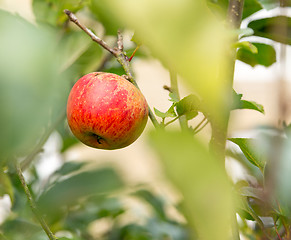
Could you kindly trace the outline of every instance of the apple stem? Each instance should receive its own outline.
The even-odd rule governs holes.
[[[42,227],[45,232],[50,240],[57,240],[57,239],[52,232],[44,219],[39,211],[33,198],[29,189],[28,185],[27,185],[25,180],[19,163],[16,163],[16,169],[18,177],[25,192],[26,196],[31,208],[33,213],[38,220]]]
[[[64,12],[68,17],[70,21],[74,23],[88,35],[90,36],[93,41],[97,43],[106,50],[116,57],[117,61],[120,63],[128,77],[128,80],[139,89],[139,88],[136,82],[133,77],[132,70],[131,70],[129,58],[126,55],[123,50],[124,49],[123,42],[123,38],[120,30],[118,30],[118,32],[117,47],[113,48],[110,47],[107,43],[97,36],[90,30],[78,20],[78,19],[72,12],[65,8]],[[160,128],[160,125],[155,116],[151,110],[149,106],[148,105],[149,113],[149,117],[151,120],[155,128]]]

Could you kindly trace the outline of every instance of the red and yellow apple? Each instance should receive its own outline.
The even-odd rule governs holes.
[[[93,72],[81,77],[75,84],[70,93],[67,104],[67,118],[69,126],[73,134],[83,143],[91,147],[102,149],[117,149],[125,147],[131,144],[140,136],[144,129],[148,118],[148,106],[144,97],[138,88],[124,78],[116,74],[99,72]]]

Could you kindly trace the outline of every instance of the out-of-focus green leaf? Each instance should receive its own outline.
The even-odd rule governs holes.
[[[142,41],[139,39],[138,38],[135,34],[134,34],[131,39],[132,42],[133,40],[134,44],[135,42],[137,46],[138,46],[142,45]]]
[[[57,182],[52,186],[45,191],[39,198],[38,202],[42,210],[53,217],[53,218],[59,214],[61,214],[60,210],[67,206],[72,206],[77,203],[82,199],[87,197],[91,195],[99,195],[107,193],[119,189],[123,186],[123,182],[114,170],[109,168],[105,168],[103,169],[96,169],[89,171],[83,171],[79,173],[73,175],[61,181]]]
[[[248,25],[248,27],[253,29],[254,31],[254,35],[257,36],[270,39],[281,43],[287,44],[291,45],[291,18],[290,18],[286,16],[274,16],[276,17],[264,18],[251,21]]]
[[[139,1],[131,0],[120,1],[116,0],[109,1],[103,0],[94,1],[102,5],[101,9],[106,9],[105,13],[117,23],[121,23],[134,30],[139,39],[143,40],[144,45],[146,45],[154,56],[160,59],[167,68],[177,72],[190,88],[205,101],[205,111],[209,112],[214,117],[220,118],[226,102],[229,102],[228,95],[225,91],[228,80],[227,74],[229,65],[226,57],[227,48],[231,35],[225,27],[222,21],[217,21],[217,19],[209,9],[205,1],[196,1],[188,0],[178,1],[176,0],[172,1],[162,0],[158,1],[152,0],[143,0]]]
[[[19,240],[28,239],[37,240],[37,239],[41,240],[45,240],[47,238],[43,238],[46,236],[45,233],[41,227],[36,223],[31,222],[26,219],[25,219],[15,218],[17,219],[8,220],[4,222],[1,226],[1,231],[7,238],[8,239]],[[39,238],[35,238],[37,234]]]
[[[101,22],[105,29],[107,35],[117,35],[117,31],[123,27],[123,23],[118,21],[116,16],[111,14],[111,10],[107,8],[106,4],[103,4],[103,1],[95,0],[91,0],[91,2],[90,9],[96,18]],[[130,14],[129,12],[126,13]]]
[[[259,0],[246,0],[244,1],[243,12],[242,19],[244,19],[253,14],[257,12],[262,9],[262,7],[260,3],[259,4]]]
[[[218,14],[218,16],[222,17],[226,17],[228,6],[228,0],[207,0],[207,4],[209,7],[213,12]]]
[[[250,42],[248,41],[241,41],[243,42],[238,42],[234,44],[234,46],[235,48],[244,49],[254,54],[257,54],[258,52],[258,50],[256,46]]]
[[[288,138],[282,142],[281,143],[281,153],[278,159],[276,159],[276,167],[274,175],[276,179],[275,188],[276,195],[278,198],[279,203],[282,211],[282,215],[286,216],[290,216],[291,212],[291,205],[290,201],[291,197],[291,177],[290,173],[291,169],[291,164],[290,160],[291,152],[291,145],[290,132],[289,134],[289,138]]]
[[[55,26],[63,24],[68,18],[67,17],[63,12],[64,9],[68,9],[73,12],[75,12],[81,9],[85,6],[89,4],[90,0],[64,0],[60,1],[56,0],[45,0],[47,1],[39,0],[33,0],[32,3],[33,11],[38,22],[51,24],[51,25]]]
[[[238,145],[246,157],[252,164],[256,166],[263,172],[264,172],[266,161],[258,151],[259,150],[256,150],[255,140],[250,138],[230,138],[229,140],[234,143]]]
[[[245,187],[240,188],[240,193],[242,196],[255,198],[263,201],[266,200],[264,196],[264,193],[262,189],[255,188],[253,187],[249,187],[245,186]]]
[[[86,163],[84,162],[67,162],[63,164],[61,168],[54,172],[55,175],[58,175],[63,176],[69,174],[73,172],[81,169]]]
[[[92,41],[89,45],[89,46],[85,52],[71,65],[71,69],[73,69],[73,71],[77,72],[77,74],[81,75],[81,76],[91,72],[96,71],[99,66],[102,59],[102,50],[100,46],[93,42]]]
[[[3,197],[3,195],[8,194],[10,198],[11,202],[13,202],[14,198],[13,187],[10,178],[8,174],[3,172],[4,171],[0,171],[0,197]]]
[[[61,64],[62,64],[60,68],[62,72],[63,71],[70,67],[84,52],[88,49],[91,43],[91,40],[84,32],[80,31],[73,31],[68,34],[67,34],[62,38],[60,43],[61,47],[61,58],[62,56]],[[98,48],[96,44],[96,48]]]
[[[241,29],[237,29],[233,30],[237,33],[238,36],[239,34],[239,38],[247,37],[253,35],[254,32],[253,29],[249,28],[239,28]]]
[[[68,93],[68,78],[67,74],[59,74],[59,64],[58,59],[60,58],[55,35],[50,29],[34,26],[18,16],[14,16],[1,10],[0,15],[0,52],[1,56],[0,63],[0,109],[1,113],[0,124],[0,145],[1,159],[11,155],[26,154],[34,146],[48,124],[52,115],[64,107],[66,98]]]
[[[188,219],[191,229],[195,229],[199,239],[224,240],[229,238],[230,228],[231,224],[230,220],[233,213],[233,197],[231,191],[230,185],[222,164],[208,152],[207,148],[190,134],[178,132],[156,132],[151,135],[151,141],[156,150],[159,154],[164,164],[166,172],[175,185],[178,187],[184,197],[183,206],[184,213]]]
[[[160,217],[163,221],[164,220],[166,219],[166,215],[164,207],[164,203],[161,198],[160,198],[156,196],[152,193],[149,191],[145,189],[141,189],[133,194],[143,199],[147,202],[154,208],[155,212],[159,218]]]
[[[249,51],[248,49],[242,48],[238,49],[237,55],[237,59],[253,67],[257,65],[262,65],[268,67],[272,65],[272,64],[276,62],[276,52],[273,46],[267,44],[259,43],[250,43],[257,49],[257,53],[255,52]]]
[[[176,110],[179,116],[185,115],[187,119],[188,120],[189,120],[197,116],[200,104],[200,101],[198,97],[193,94],[192,94],[185,97],[175,104],[176,108]]]
[[[277,7],[290,7],[291,5],[291,1],[289,0],[284,1],[270,0],[257,0],[263,7],[264,9],[269,10],[273,9]]]

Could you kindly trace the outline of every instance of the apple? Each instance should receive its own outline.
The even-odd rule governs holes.
[[[73,134],[82,142],[90,147],[102,149],[117,149],[125,147],[131,144],[140,136],[144,129],[148,118],[148,106],[145,98],[137,87],[121,76],[112,73],[96,72],[92,72],[80,78],[73,87],[69,95],[67,105],[67,118],[69,126]]]

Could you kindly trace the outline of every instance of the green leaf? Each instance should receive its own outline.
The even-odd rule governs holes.
[[[273,46],[267,44],[259,43],[254,43],[253,41],[252,45],[257,49],[257,53],[254,52],[249,50],[250,49],[242,48],[238,49],[237,55],[237,59],[253,67],[257,65],[262,65],[266,67],[268,67],[272,65],[272,64],[276,62],[276,52]]]
[[[123,186],[123,182],[114,170],[109,168],[105,168],[103,169],[96,169],[89,171],[83,171],[57,182],[43,193],[41,195],[38,202],[42,210],[46,212],[49,216],[54,218],[62,216],[61,209],[64,209],[64,207],[74,206],[76,204],[82,199],[92,195],[96,195],[105,194],[115,190],[119,189]]]
[[[264,114],[265,112],[264,113],[264,108],[261,104],[255,103],[257,102],[251,101],[241,100],[241,105],[238,107],[241,109],[250,109],[258,111]]]
[[[91,40],[84,32],[80,31],[72,31],[64,36],[61,40],[60,43],[61,57],[62,55],[61,66],[60,68],[62,72],[63,71],[70,67],[89,47],[91,43]]]
[[[291,18],[290,18],[286,16],[274,16],[276,17],[265,18],[254,20],[249,23],[248,26],[254,30],[254,35],[257,36],[266,38],[282,43],[291,45]]]
[[[156,215],[163,220],[167,219],[166,218],[166,214],[164,208],[164,203],[161,198],[160,198],[156,196],[151,192],[145,189],[141,189],[133,194],[143,199],[151,205],[155,211]]]
[[[68,93],[68,74],[60,74],[58,61],[61,57],[57,44],[57,35],[49,28],[33,25],[18,16],[14,16],[4,11],[0,10],[0,22],[6,24],[0,24],[0,50],[1,54],[0,65],[0,107],[1,111],[0,126],[0,150],[2,159],[9,156],[26,155],[35,145],[50,121],[51,116],[65,106],[66,97]]]
[[[284,1],[270,0],[258,0],[258,2],[262,5],[264,9],[269,10],[273,9],[277,7],[290,7],[291,5],[291,1],[289,0]]]
[[[262,9],[262,7],[258,0],[246,0],[244,1],[243,12],[242,19],[244,19],[257,12]]]
[[[89,4],[90,0],[85,0],[81,1],[77,0],[64,0],[60,1],[50,0],[42,1],[44,0],[33,0],[32,3],[33,11],[37,21],[42,23],[46,23],[50,24],[54,26],[61,26],[67,19],[67,17],[63,12],[64,9],[68,9],[73,12],[75,12],[81,9],[85,6]]]
[[[137,47],[138,46],[142,45],[142,42],[135,33],[134,33],[131,39],[132,42],[136,43]]]
[[[230,220],[233,213],[233,198],[228,179],[222,166],[215,157],[210,154],[206,146],[205,146],[190,134],[187,132],[174,132],[158,131],[151,134],[151,142],[162,160],[167,174],[174,184],[181,192],[184,198],[183,203],[183,209],[191,229],[197,230],[197,239],[218,240],[223,240],[228,239],[231,224]]]
[[[171,101],[175,103],[179,102],[180,101],[176,93],[172,92],[170,92],[169,95],[170,99],[168,100]]]
[[[253,29],[249,28],[246,28],[242,29],[237,29],[233,30],[237,33],[238,36],[239,34],[240,39],[244,37],[252,36],[254,33]]]
[[[264,114],[264,107],[260,104],[257,103],[253,101],[242,100],[242,94],[237,94],[234,90],[233,93],[233,105],[232,110],[239,109],[249,109],[258,111]]]
[[[8,194],[12,203],[13,203],[14,199],[13,187],[12,183],[8,174],[3,172],[4,171],[0,171],[0,197],[2,197],[6,194]]]
[[[250,197],[255,198],[260,200],[265,201],[265,195],[262,189],[251,187],[245,187],[247,186],[240,188],[240,192],[241,196],[248,197]]]
[[[92,12],[96,18],[104,27],[107,35],[117,35],[117,31],[123,27],[121,22],[117,20],[116,16],[111,13],[111,9],[108,9],[105,4],[101,3],[103,2],[99,0],[91,0],[91,4],[89,7]]]
[[[255,147],[255,140],[250,138],[229,138],[230,141],[238,145],[246,157],[252,164],[256,166],[263,172],[264,172],[264,170],[266,163],[265,159],[256,151]]]
[[[196,95],[192,94],[185,97],[175,104],[176,110],[178,115],[180,116],[185,115],[187,119],[188,120],[189,120],[197,116],[200,104],[200,100],[199,99]]]
[[[177,116],[174,110],[174,105],[172,105],[166,112],[162,112],[155,108],[154,107],[154,111],[157,116],[162,118],[163,119],[167,118],[168,117],[175,117]]]
[[[257,54],[258,52],[258,50],[256,46],[250,42],[248,41],[241,41],[243,42],[238,42],[234,44],[234,48],[244,49],[254,54]]]
[[[90,72],[96,71],[99,66],[102,59],[102,52],[103,54],[101,47],[99,46],[95,43],[91,41],[86,51],[82,53],[78,59],[72,64],[70,69],[71,69],[81,76],[86,74]]]

